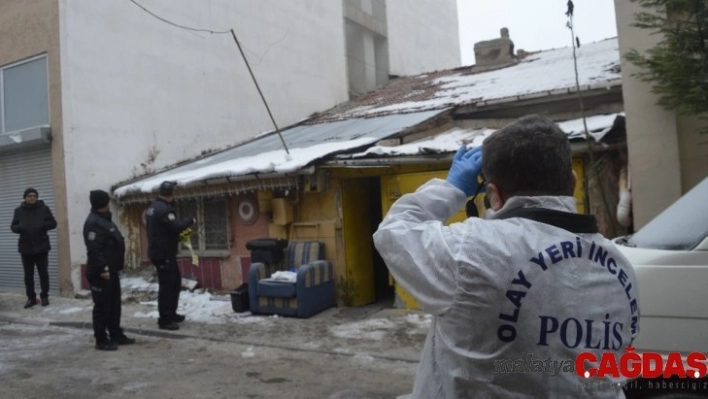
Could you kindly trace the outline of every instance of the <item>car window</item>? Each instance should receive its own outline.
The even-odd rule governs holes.
[[[639,230],[630,238],[630,243],[637,247],[644,248],[679,250],[690,250],[694,248],[708,236],[708,177],[700,183]]]

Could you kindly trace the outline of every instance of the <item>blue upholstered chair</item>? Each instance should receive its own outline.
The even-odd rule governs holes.
[[[299,242],[295,241],[288,244],[282,270],[289,270],[295,267],[297,275],[296,282],[274,280],[269,277],[278,269],[277,265],[267,265],[263,263],[253,263],[248,271],[249,289],[249,299],[251,312],[255,314],[272,314],[305,318],[309,317],[331,307],[335,306],[335,284],[332,263],[324,259],[324,243],[313,241]]]

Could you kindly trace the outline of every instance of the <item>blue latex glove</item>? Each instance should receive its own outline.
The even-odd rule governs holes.
[[[476,147],[468,151],[466,145],[463,145],[454,156],[447,179],[449,183],[463,191],[467,197],[474,195],[477,191],[479,187],[478,176],[482,170],[482,147]]]

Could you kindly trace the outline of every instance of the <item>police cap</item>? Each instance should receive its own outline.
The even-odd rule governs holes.
[[[159,189],[159,195],[164,196],[169,196],[173,194],[176,186],[177,186],[177,182],[173,181],[164,181],[160,184]]]

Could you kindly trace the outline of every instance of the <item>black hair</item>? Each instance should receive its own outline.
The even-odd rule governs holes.
[[[574,188],[571,149],[567,136],[551,119],[538,115],[530,115],[521,118],[489,136],[483,143],[483,172],[488,183],[494,183],[506,199],[515,196],[572,196]]]

